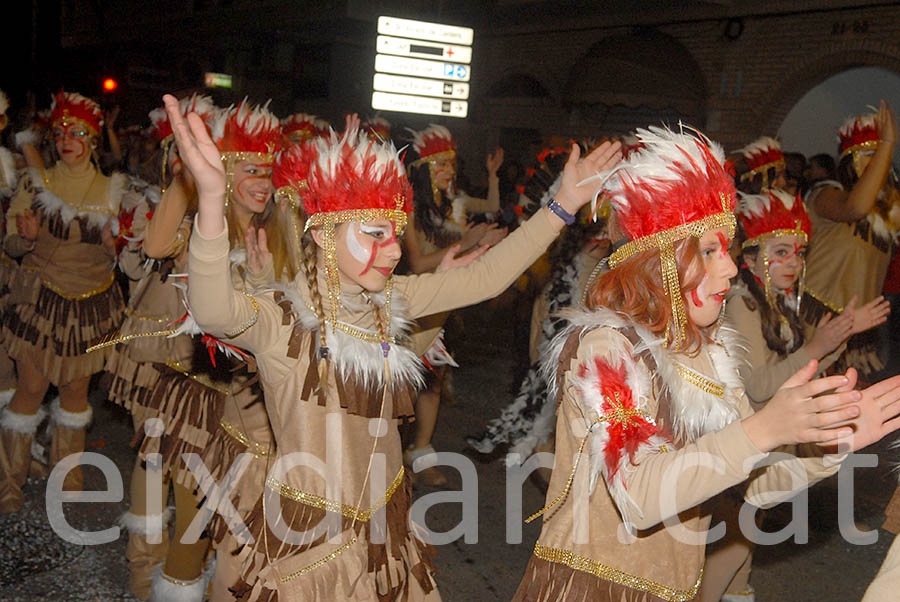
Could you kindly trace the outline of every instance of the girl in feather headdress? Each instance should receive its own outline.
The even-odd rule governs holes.
[[[23,506],[22,488],[31,463],[31,441],[45,413],[41,403],[51,383],[59,388],[59,399],[51,403],[52,439],[48,462],[54,466],[69,455],[81,453],[92,414],[87,395],[91,376],[103,368],[106,352],[87,354],[87,349],[120,324],[125,302],[112,274],[116,259],[114,226],[128,182],[124,174],[102,175],[92,160],[103,120],[99,104],[77,93],[61,92],[54,96],[51,113],[52,131],[59,159],[52,168],[31,168],[20,181],[6,218],[8,229],[4,242],[7,255],[22,259],[11,286],[13,293],[2,329],[8,354],[16,361],[17,391],[0,418],[0,512],[16,512]],[[82,489],[82,471],[77,465],[66,473],[62,488],[77,491]]]
[[[720,147],[699,135],[652,127],[635,133],[641,146],[609,174],[598,176],[596,188],[609,196],[617,222],[629,240],[609,256],[609,271],[598,277],[588,289],[588,310],[566,313],[570,326],[555,338],[545,364],[559,401],[556,434],[556,460],[544,508],[528,520],[543,516],[543,528],[514,601],[684,601],[696,598],[702,581],[705,544],[710,517],[703,503],[730,487],[743,484],[746,498],[757,506],[769,506],[796,493],[798,473],[815,481],[835,472],[844,456],[825,453],[824,443],[853,451],[900,427],[900,378],[885,381],[862,391],[855,391],[855,373],[813,380],[817,365],[812,361],[787,380],[764,408],[753,414],[738,371],[740,344],[735,332],[717,323],[736,268],[727,250],[735,233],[735,190]],[[769,453],[796,444],[793,457],[753,470]],[[842,422],[854,420],[856,433]]]
[[[229,230],[224,220],[225,171],[216,148],[194,116],[184,124],[171,97],[166,97],[179,146],[199,185],[199,213],[190,247],[189,296],[197,323],[214,334],[224,335],[235,324],[248,325],[229,342],[255,354],[277,445],[263,496],[243,530],[229,535],[242,544],[233,555],[242,565],[241,580],[227,585],[242,600],[440,600],[433,578],[430,547],[410,520],[410,481],[403,464],[398,424],[410,418],[422,367],[418,355],[406,346],[410,319],[482,301],[500,293],[541,253],[590,196],[574,185],[583,178],[615,163],[618,145],[604,144],[581,162],[573,151],[566,189],[575,191],[542,211],[488,252],[483,248],[462,258],[446,255],[435,273],[407,276],[392,275],[401,255],[400,239],[412,207],[412,192],[396,150],[351,128],[342,135],[316,139],[302,198],[305,221],[301,277],[272,291],[246,296],[233,291],[225,270]]]

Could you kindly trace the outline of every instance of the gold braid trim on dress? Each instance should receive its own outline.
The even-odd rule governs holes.
[[[693,385],[702,391],[713,395],[720,398],[724,398],[725,387],[704,375],[685,366],[677,362],[675,365],[677,371],[683,380]]]
[[[361,521],[368,522],[373,514],[386,505],[403,482],[405,468],[401,467],[393,482],[388,488],[383,496],[368,509],[361,509],[297,489],[272,477],[267,478],[266,485],[270,490],[278,493],[283,497],[290,499],[305,505],[335,513],[339,513],[348,518]]]
[[[728,228],[729,238],[733,238],[736,227],[736,220],[730,208],[731,195],[719,192],[722,205],[722,212],[710,215],[702,219],[689,222],[627,242],[618,249],[609,257],[608,266],[613,269],[636,254],[655,249],[659,249],[663,288],[670,300],[672,312],[672,317],[666,328],[666,346],[669,346],[671,335],[671,347],[674,351],[679,349],[684,338],[684,330],[687,323],[687,316],[677,270],[674,248],[674,243],[688,237],[700,238],[709,230],[720,228]]]
[[[114,274],[111,271],[108,281],[99,287],[84,293],[74,294],[68,293],[59,288],[47,281],[42,280],[41,284],[46,288],[59,296],[69,300],[83,300],[104,292],[109,289],[115,280]]]
[[[588,573],[612,583],[651,594],[669,602],[686,602],[694,600],[702,581],[703,573],[702,566],[696,582],[689,590],[678,589],[627,573],[617,569],[577,554],[573,551],[548,547],[536,544],[534,550],[534,556],[545,561],[564,565],[574,570]]]
[[[220,425],[225,433],[246,447],[248,452],[254,456],[260,458],[267,457],[272,455],[268,446],[253,440],[234,425],[221,418]]]

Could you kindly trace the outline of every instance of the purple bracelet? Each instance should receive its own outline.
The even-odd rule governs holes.
[[[551,199],[547,206],[553,213],[563,220],[566,225],[570,226],[574,224],[576,220],[576,217],[563,208],[553,197]]]

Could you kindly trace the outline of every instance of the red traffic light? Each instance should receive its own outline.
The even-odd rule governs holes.
[[[103,81],[102,85],[104,92],[109,93],[113,92],[117,89],[118,85],[117,81],[112,78],[107,78]]]

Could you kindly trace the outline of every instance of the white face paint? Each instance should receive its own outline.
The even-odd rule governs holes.
[[[357,222],[353,221],[348,223],[348,226],[345,230],[345,236],[347,247],[352,256],[363,264],[367,263],[371,252],[364,247],[360,242],[357,236],[357,230],[364,232],[365,226]]]

